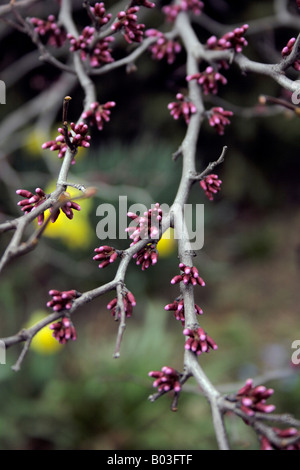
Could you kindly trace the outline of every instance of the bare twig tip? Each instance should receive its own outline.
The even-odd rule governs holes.
[[[260,104],[265,105],[267,101],[266,98],[266,96],[262,95],[260,95],[258,100]]]
[[[86,189],[85,194],[84,192],[85,197],[90,198],[88,197],[93,197],[97,192],[98,191],[97,188],[93,187],[90,187]]]

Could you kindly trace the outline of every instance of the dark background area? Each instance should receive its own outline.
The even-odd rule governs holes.
[[[193,188],[188,202],[205,205],[205,243],[194,261],[207,286],[196,291],[196,301],[205,311],[200,323],[219,346],[219,350],[200,357],[201,364],[213,384],[232,392],[247,378],[272,373],[278,378],[267,383],[276,390],[270,402],[276,404],[276,412],[300,416],[298,375],[288,375],[291,365],[292,342],[300,337],[299,314],[299,255],[300,203],[299,118],[288,110],[259,105],[258,96],[265,94],[290,100],[290,96],[269,78],[252,74],[243,75],[235,65],[223,73],[229,81],[216,98],[205,98],[206,109],[220,105],[235,112],[222,137],[204,121],[198,142],[197,163],[199,171],[218,157],[224,144],[228,146],[225,162],[216,170],[223,182],[222,189],[213,202],[208,201],[197,183]],[[7,365],[0,365],[0,449],[216,449],[209,408],[191,380],[180,398],[178,413],[170,412],[171,397],[165,396],[153,404],[147,400],[153,389],[147,373],[167,365],[182,370],[184,339],[181,326],[163,307],[177,296],[178,289],[170,285],[170,279],[179,271],[176,247],[166,242],[157,265],[144,272],[133,262],[128,271],[127,286],[138,299],[133,316],[128,321],[119,359],[113,359],[117,325],[106,308],[114,293],[108,294],[87,305],[73,316],[79,339],[61,348],[55,348],[46,331],[38,337],[18,374],[9,368],[16,360],[21,347],[7,350]],[[181,173],[181,161],[171,159],[185,135],[185,122],[172,120],[167,106],[185,86],[185,55],[183,51],[172,65],[152,60],[149,52],[137,61],[137,72],[129,74],[122,68],[95,79],[100,103],[113,100],[117,103],[103,131],[91,130],[92,147],[80,153],[69,180],[97,187],[99,191],[93,200],[82,202],[82,210],[69,225],[62,216],[41,241],[35,251],[11,263],[3,272],[0,287],[0,337],[8,336],[46,315],[49,289],[86,291],[106,282],[114,276],[115,264],[101,271],[92,259],[94,248],[104,243],[96,237],[97,207],[106,201],[118,207],[119,195],[128,196],[128,205],[139,202],[148,206],[155,202],[171,204],[176,193]],[[17,189],[53,188],[60,164],[55,152],[41,150],[42,143],[55,137],[61,120],[60,102],[51,113],[41,111],[35,118],[28,118],[24,109],[24,122],[16,129],[8,120],[11,115],[59,79],[61,72],[36,60],[16,79],[18,62],[35,49],[28,38],[1,21],[0,79],[12,84],[7,88],[7,104],[0,106],[0,131],[7,127],[11,131],[0,140],[0,219],[19,216]],[[230,26],[273,15],[273,2],[206,0],[204,12],[215,20]],[[292,28],[275,28],[272,23],[263,33],[247,34],[249,45],[243,51],[250,59],[271,63],[280,60],[280,52],[290,38],[299,33]],[[258,443],[252,430],[232,415],[226,421],[233,447],[240,449],[257,449]],[[58,9],[57,1],[43,1],[21,13],[25,16],[45,17]],[[82,90],[71,86],[70,120],[76,121],[82,110]],[[159,27],[162,16],[158,9],[147,15],[146,28]],[[79,9],[80,2],[74,2],[79,29],[87,24],[87,18]],[[116,45],[115,57],[121,57],[130,49],[122,38]],[[204,43],[211,34],[199,25],[194,26]],[[128,240],[116,240],[115,248],[127,248]],[[3,234],[0,243],[3,252],[10,236]],[[297,16],[296,2],[291,1],[288,8]],[[297,73],[290,69],[288,75],[297,80]]]

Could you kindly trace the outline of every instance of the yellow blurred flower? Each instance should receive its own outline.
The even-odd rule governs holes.
[[[74,216],[72,220],[68,219],[62,211],[57,219],[53,224],[50,220],[44,232],[44,235],[51,238],[59,238],[64,244],[70,248],[76,249],[87,246],[89,245],[93,237],[93,230],[89,220],[89,213],[92,207],[92,200],[87,198],[88,199],[76,200],[82,209],[79,211],[74,210]],[[83,193],[74,188],[68,187],[67,192],[70,194],[71,198],[82,196]],[[45,189],[46,194],[52,192],[55,188],[55,183],[53,183]],[[45,220],[49,215],[48,209],[45,213]]]
[[[52,335],[52,329],[51,331],[48,325],[43,328],[36,334],[32,340],[30,348],[31,347],[36,353],[48,355],[57,353],[63,347]],[[26,328],[30,327],[37,323],[46,317],[48,312],[42,310],[38,310],[33,312],[27,324],[26,323]]]
[[[157,249],[161,257],[167,257],[171,255],[176,249],[177,245],[177,241],[174,238],[174,228],[170,228],[165,231],[157,245]]]

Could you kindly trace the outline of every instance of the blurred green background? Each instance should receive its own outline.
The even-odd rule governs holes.
[[[220,350],[201,356],[200,362],[211,381],[222,390],[233,391],[247,378],[273,373],[279,378],[267,382],[276,390],[270,402],[276,404],[276,412],[300,415],[300,382],[296,374],[289,376],[292,342],[300,337],[299,312],[300,223],[299,148],[299,118],[283,109],[260,107],[257,99],[262,93],[290,100],[289,96],[267,77],[241,74],[235,66],[224,73],[229,81],[216,99],[206,99],[206,108],[221,105],[235,113],[222,138],[205,122],[200,135],[197,154],[199,171],[218,157],[224,144],[228,146],[226,161],[216,170],[223,182],[222,190],[213,202],[208,201],[198,184],[193,187],[189,202],[205,204],[205,243],[194,261],[207,285],[196,291],[196,301],[204,310],[200,324],[218,344]],[[134,315],[128,320],[119,359],[113,359],[117,327],[106,306],[115,294],[107,294],[76,312],[73,319],[79,339],[59,349],[47,343],[47,333],[39,337],[27,355],[20,372],[10,370],[22,348],[18,346],[7,350],[7,365],[0,365],[0,449],[215,449],[216,445],[208,406],[191,379],[180,398],[177,414],[170,411],[171,397],[166,395],[152,404],[146,398],[154,391],[148,372],[166,365],[182,370],[184,338],[181,325],[163,307],[178,295],[178,288],[170,285],[170,279],[179,271],[176,247],[165,245],[158,264],[144,272],[132,261],[126,283],[137,299]],[[3,272],[0,287],[0,337],[8,336],[46,315],[49,289],[86,291],[107,282],[114,276],[115,264],[101,271],[92,259],[94,248],[102,244],[96,235],[98,205],[107,201],[118,207],[119,195],[127,196],[129,205],[138,201],[148,206],[155,202],[171,204],[180,181],[181,161],[172,159],[185,134],[185,124],[170,117],[167,105],[185,85],[185,56],[183,51],[172,66],[152,61],[149,53],[138,60],[136,72],[129,74],[123,69],[95,78],[99,101],[115,100],[117,104],[102,132],[92,129],[92,148],[80,153],[68,179],[98,188],[97,196],[82,203],[82,210],[70,224],[63,215],[41,241],[35,251],[11,263]],[[54,137],[61,118],[61,103],[66,94],[71,94],[70,119],[76,121],[82,109],[82,91],[64,78],[65,88],[61,91],[61,72],[40,62],[29,39],[5,23],[0,23],[1,48],[0,77],[7,85],[7,104],[0,107],[0,221],[20,215],[16,189],[52,188],[60,166],[56,153],[41,150],[41,143]],[[240,24],[273,14],[273,2],[206,0],[205,11],[217,21]],[[267,62],[280,61],[280,52],[289,38],[298,33],[294,28],[275,28],[271,21],[266,31],[248,35],[249,45],[245,52],[252,59]],[[259,444],[252,430],[236,417],[228,416],[226,422],[233,448],[256,449]],[[21,13],[46,18],[48,12],[57,12],[57,1],[43,1]],[[145,22],[147,28],[158,27],[162,19],[161,13],[151,11]],[[37,113],[31,113],[26,106],[41,93],[45,93]],[[80,28],[88,23],[80,10],[80,2],[74,1],[75,16]],[[123,40],[116,45],[116,58],[125,54],[127,46]],[[203,27],[195,25],[200,38],[205,41],[210,35]],[[1,252],[5,249],[11,234],[1,236]],[[128,240],[112,242],[118,248],[127,248]],[[289,8],[296,15],[295,1],[290,1]],[[298,78],[294,71],[289,71],[290,77]]]

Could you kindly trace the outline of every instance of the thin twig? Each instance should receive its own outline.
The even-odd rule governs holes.
[[[120,348],[123,336],[126,326],[126,314],[123,299],[123,290],[124,288],[123,283],[119,283],[116,288],[117,297],[117,301],[116,314],[118,318],[119,324],[114,355],[114,359],[120,357]]]

